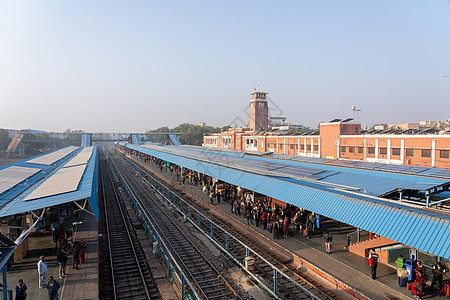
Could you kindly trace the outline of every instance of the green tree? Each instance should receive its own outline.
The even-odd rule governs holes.
[[[200,146],[203,142],[203,137],[205,134],[222,132],[220,131],[226,128],[226,130],[230,127],[226,126],[222,127],[223,128],[208,126],[202,126],[188,123],[184,123],[179,125],[172,129],[165,127],[161,127],[157,129],[153,130],[147,130],[146,133],[182,133],[179,137],[181,144],[196,145]],[[167,141],[167,136],[163,135],[157,135],[152,138],[157,139],[164,141]]]
[[[6,150],[8,146],[12,139],[8,137],[8,130],[0,128],[0,150]]]

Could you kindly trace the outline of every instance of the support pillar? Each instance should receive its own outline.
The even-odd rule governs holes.
[[[274,288],[273,290],[276,295],[277,293],[277,270],[275,269],[273,269],[274,273],[273,275],[274,281]]]

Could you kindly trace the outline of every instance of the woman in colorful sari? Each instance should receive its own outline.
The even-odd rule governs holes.
[[[415,294],[415,299],[423,299],[420,297],[424,296],[424,292],[425,284],[424,282],[425,270],[421,262],[422,261],[417,261],[417,266],[414,270],[416,277],[413,285],[411,291],[414,296]]]

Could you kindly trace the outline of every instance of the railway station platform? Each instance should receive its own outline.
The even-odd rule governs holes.
[[[309,239],[305,239],[299,231],[289,238],[282,238],[275,240],[268,231],[250,224],[248,228],[286,249],[306,264],[310,263],[313,267],[309,267],[310,272],[315,266],[314,272],[331,282],[340,282],[340,289],[347,289],[359,293],[361,299],[410,299],[414,298],[406,288],[399,286],[396,271],[393,267],[379,263],[377,271],[377,280],[372,280],[369,267],[365,258],[349,252],[345,248],[347,244],[347,234],[356,230],[352,226],[333,220],[325,219],[323,223],[323,229],[328,230],[333,237],[333,249],[331,255],[326,254],[322,234],[314,235]],[[207,194],[202,191],[201,187],[177,182],[175,174],[162,171],[152,162],[144,163],[138,157],[133,157],[134,161],[159,177],[171,181],[181,187],[188,195],[204,202],[209,205],[210,200]],[[242,224],[248,225],[243,215],[237,216],[232,213],[230,201],[220,201],[222,202],[213,206]],[[448,299],[448,297],[440,296],[437,290],[433,291],[426,289],[426,295],[423,299]],[[449,279],[448,275],[444,281]]]
[[[97,226],[98,222],[94,216],[85,212],[81,211],[79,218],[83,220],[83,224],[74,226],[74,241],[84,240],[87,246],[85,264],[79,266],[78,270],[72,269],[73,257],[71,254],[68,258],[66,269],[67,276],[64,278],[59,278],[59,268],[56,258],[56,250],[55,245],[52,241],[51,233],[46,232],[28,237],[29,250],[25,258],[21,259],[10,265],[7,273],[8,289],[13,291],[13,297],[15,297],[15,287],[19,279],[23,279],[28,288],[27,293],[27,299],[39,300],[49,299],[47,290],[38,287],[38,280],[37,263],[41,255],[43,255],[48,266],[47,276],[53,276],[60,284],[59,295],[59,299],[98,299],[98,249]]]

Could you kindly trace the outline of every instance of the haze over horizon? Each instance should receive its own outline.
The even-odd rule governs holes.
[[[250,100],[249,94],[258,84],[269,96],[278,109],[273,113],[286,116],[289,122],[316,128],[319,122],[339,118],[353,117],[352,104],[362,110],[358,116],[362,124],[417,122],[424,120],[445,120],[450,118],[450,1],[379,1],[375,2],[353,1],[279,1],[177,1],[155,2],[142,1],[124,2],[115,1],[77,2],[28,1],[0,2],[0,113],[0,128],[29,128],[49,131],[82,130],[89,132],[139,132],[164,126],[174,127],[185,122],[215,126],[233,125],[248,121],[245,110]]]

